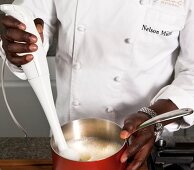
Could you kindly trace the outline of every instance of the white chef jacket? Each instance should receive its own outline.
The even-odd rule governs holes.
[[[103,0],[25,0],[21,5],[27,7],[33,11],[35,18],[41,18],[45,21],[44,30],[44,44],[45,50],[48,50],[49,44],[53,34],[58,26],[59,33],[56,57],[56,76],[58,96],[57,97],[56,106],[61,125],[69,120],[90,117],[96,117],[108,119],[116,122],[121,125],[128,114],[133,113],[144,106],[148,106],[159,99],[170,99],[180,108],[194,108],[194,0]],[[173,131],[183,128],[187,128],[194,124],[194,115],[183,117],[183,120],[166,126],[169,131]],[[20,78],[25,79],[24,73],[12,64],[8,63],[11,70]]]

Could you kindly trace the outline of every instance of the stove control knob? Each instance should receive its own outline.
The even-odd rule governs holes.
[[[164,148],[166,145],[166,141],[162,139],[160,139],[156,142],[155,146],[156,144],[156,147],[160,148]]]

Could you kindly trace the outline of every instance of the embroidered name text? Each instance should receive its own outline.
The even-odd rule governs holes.
[[[143,25],[142,30],[148,32],[155,34],[164,36],[168,36],[172,35],[172,31],[159,30],[153,29],[153,28],[146,25]]]

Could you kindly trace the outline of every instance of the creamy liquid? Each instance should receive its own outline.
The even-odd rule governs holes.
[[[110,141],[92,137],[87,137],[89,138],[85,138],[78,140],[71,140],[67,142],[68,146],[80,154],[80,161],[94,161],[106,158],[116,153],[121,147],[122,146],[118,143]]]

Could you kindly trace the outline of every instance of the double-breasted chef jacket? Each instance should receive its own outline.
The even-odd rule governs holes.
[[[111,120],[121,125],[128,114],[133,113],[144,106],[148,106],[156,101],[160,99],[170,99],[180,108],[194,108],[194,1],[192,0],[85,0],[25,0],[20,5],[25,7],[33,12],[35,18],[41,18],[45,21],[44,28],[44,47],[47,52],[54,33],[58,28],[58,42],[56,56],[56,68],[57,94],[56,106],[61,125],[70,120],[90,117],[97,117]],[[183,120],[166,126],[169,131],[175,131],[181,128],[187,128],[194,124],[194,115],[183,117]],[[26,78],[24,73],[20,69],[8,62],[8,65],[15,74],[22,79]],[[13,3],[17,4],[17,0]]]

